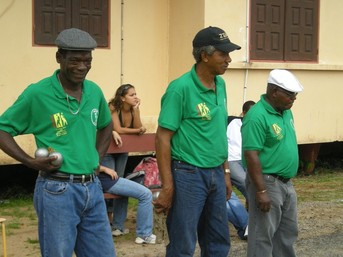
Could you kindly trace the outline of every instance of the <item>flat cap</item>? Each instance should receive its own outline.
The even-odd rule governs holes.
[[[276,69],[275,69],[270,72],[267,82],[275,85],[284,89],[288,91],[297,93],[303,91],[303,87],[296,77],[290,72],[286,70]]]
[[[90,51],[94,50],[95,47],[96,49],[97,44],[96,42],[90,34],[85,31],[75,28],[70,28],[64,30],[60,32],[55,41],[56,46],[60,49],[70,50],[77,51]]]

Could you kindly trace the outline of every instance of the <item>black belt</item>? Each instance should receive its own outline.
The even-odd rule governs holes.
[[[288,183],[290,179],[291,178],[287,178],[274,174],[267,174],[274,177],[284,183]]]
[[[47,179],[64,182],[77,183],[93,182],[95,179],[95,174],[86,174],[82,175],[76,174],[70,174],[57,171],[58,172],[51,172],[39,171],[39,175]]]

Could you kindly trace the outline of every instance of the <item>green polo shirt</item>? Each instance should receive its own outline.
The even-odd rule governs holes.
[[[226,135],[227,119],[227,107],[225,81],[219,76],[215,77],[216,88],[216,92],[207,88],[202,85],[197,76],[194,65],[191,71],[171,82],[161,100],[161,110],[158,121],[159,126],[171,130],[175,132],[171,141],[171,153],[172,159],[183,161],[198,167],[205,168],[215,167],[221,165],[227,158],[228,152]]]
[[[274,174],[282,176],[286,178],[292,178],[297,174],[299,158],[298,157],[298,150],[294,125],[292,111],[288,110],[283,111],[282,114],[278,113],[270,104],[265,101],[265,95],[262,95],[259,102],[254,105],[244,117],[241,130],[242,134],[242,150],[252,150],[259,151],[259,157],[262,167],[263,174]],[[243,154],[243,163],[247,164]]]
[[[60,152],[63,156],[63,164],[59,170],[64,172],[76,174],[86,174],[93,173],[98,165],[99,161],[98,153],[96,149],[96,136],[97,130],[106,127],[111,121],[111,117],[107,103],[100,88],[93,82],[85,80],[83,84],[83,92],[80,106],[76,99],[69,96],[69,104],[67,100],[66,94],[60,84],[56,75],[60,71],[56,70],[53,75],[27,87],[11,107],[5,111],[0,118],[0,130],[6,131],[13,136],[24,134],[33,134],[35,138],[37,147],[43,147]],[[76,112],[79,108],[78,114],[71,114]]]

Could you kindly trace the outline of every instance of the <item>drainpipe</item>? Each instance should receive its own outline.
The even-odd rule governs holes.
[[[247,65],[250,61],[249,58],[249,14],[250,6],[249,4],[250,0],[246,0],[246,37],[246,51],[245,62]],[[247,67],[245,70],[244,82],[243,95],[243,104],[246,100],[246,95],[248,79],[249,71]]]
[[[123,46],[124,48],[124,34],[123,30],[124,20],[124,0],[121,0],[121,32],[120,39],[121,37],[121,46],[120,63],[120,85],[124,84],[123,83],[124,76],[123,71],[123,59],[124,51]]]

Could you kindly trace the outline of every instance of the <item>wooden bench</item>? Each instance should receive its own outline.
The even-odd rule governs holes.
[[[126,134],[121,135],[122,140],[124,144],[120,147],[119,147],[115,144],[114,140],[111,140],[107,153],[137,153],[141,154],[143,153],[154,152],[155,150],[155,133],[145,133],[147,134],[139,135],[124,135]],[[108,193],[104,193],[104,198],[107,199],[117,199],[121,197],[120,195],[116,195]],[[159,190],[157,189],[152,189],[151,188],[152,192],[157,191]]]

